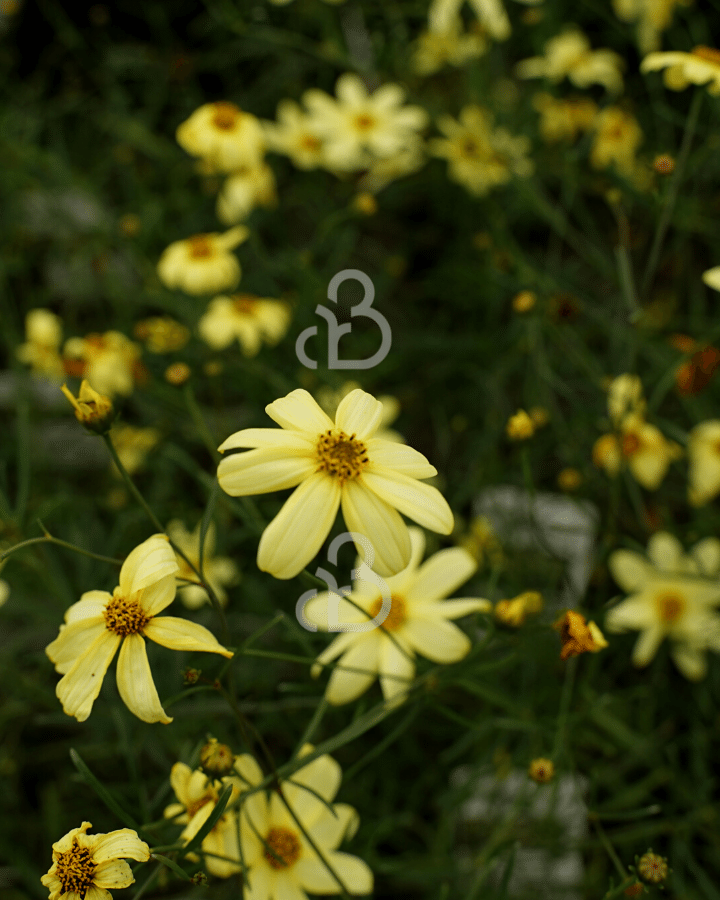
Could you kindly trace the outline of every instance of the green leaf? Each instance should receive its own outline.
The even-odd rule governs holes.
[[[157,853],[151,853],[151,858],[160,862],[166,866],[182,879],[186,881],[192,881],[191,877],[175,862],[167,857]]]
[[[74,748],[70,748],[70,756],[72,761],[85,783],[92,788],[103,802],[119,819],[125,826],[134,830],[142,837],[142,827],[122,807],[91,771]]]

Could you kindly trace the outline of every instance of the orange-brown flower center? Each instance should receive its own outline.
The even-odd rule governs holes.
[[[257,300],[246,294],[239,294],[233,300],[233,306],[238,313],[250,316],[256,312],[257,306]]]
[[[301,139],[300,144],[303,149],[313,152],[318,151],[322,145],[321,139],[311,134],[304,134]]]
[[[463,140],[460,148],[462,155],[472,157],[479,155],[480,147],[477,141],[470,137],[468,137]]]
[[[341,486],[345,481],[357,478],[369,462],[365,445],[355,437],[354,433],[349,437],[342,431],[335,431],[329,430],[320,436],[316,448],[316,453],[319,466],[318,471],[323,471],[340,479]]]
[[[375,119],[370,115],[366,113],[362,113],[355,116],[355,121],[354,119],[355,127],[360,131],[368,131],[375,126]]]
[[[188,238],[189,248],[189,256],[194,259],[206,258],[213,255],[213,246],[207,235],[197,235]]]
[[[264,852],[264,856],[269,865],[274,869],[282,869],[293,865],[299,859],[301,848],[297,835],[289,829],[281,827],[275,827],[270,830],[264,840],[273,853],[266,848]]]
[[[702,45],[698,45],[692,49],[691,53],[695,56],[719,66],[720,66],[720,50]]]
[[[406,609],[404,600],[400,596],[391,595],[391,608],[385,620],[381,624],[386,630],[393,631],[402,625],[406,620]],[[374,619],[381,610],[383,603],[383,598],[379,597],[373,603],[370,609],[370,614]]]
[[[629,457],[638,451],[641,446],[641,442],[637,435],[631,431],[622,436],[622,452],[625,457]]]
[[[230,102],[224,101],[220,101],[213,104],[214,108],[214,113],[212,121],[214,126],[222,130],[230,130],[234,128],[242,113],[239,107]]]
[[[75,838],[71,849],[59,855],[55,865],[55,874],[62,886],[62,893],[73,891],[84,897],[87,890],[92,885],[96,866],[93,861],[91,851],[87,848],[80,846]]]
[[[189,819],[192,820],[199,810],[207,804],[215,799],[209,794],[205,794],[196,800],[189,803],[186,808]]]
[[[132,634],[141,633],[152,617],[147,616],[137,600],[129,601],[120,593],[120,588],[116,586],[112,599],[107,605],[103,613],[107,629],[124,638]]]
[[[682,615],[686,606],[686,601],[682,596],[672,593],[664,593],[655,597],[660,618],[664,623],[669,624],[678,620]]]

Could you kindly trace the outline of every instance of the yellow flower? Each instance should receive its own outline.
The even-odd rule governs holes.
[[[259,120],[230,102],[220,101],[202,105],[177,128],[176,138],[181,147],[192,156],[199,157],[205,164],[208,171],[227,173],[245,167],[255,167],[261,163],[264,152],[264,136]]]
[[[496,40],[505,40],[511,35],[511,26],[501,0],[470,0],[470,4],[483,30]],[[460,12],[465,0],[433,0],[428,13],[429,31],[434,32],[442,32],[447,30],[454,21],[460,20]]]
[[[415,147],[421,142],[418,132],[428,124],[428,114],[419,106],[403,106],[405,91],[397,84],[384,84],[370,95],[360,77],[352,72],[340,76],[336,84],[337,100],[318,89],[311,89],[305,92],[303,99],[313,121],[313,129],[322,136],[325,142],[324,153],[327,166],[340,170],[351,171],[366,168],[373,158],[385,158]]]
[[[110,430],[116,413],[111,400],[107,397],[101,395],[90,386],[87,380],[83,380],[80,387],[78,398],[74,397],[65,384],[61,388],[62,392],[74,407],[76,419],[90,431],[99,434],[105,434]]]
[[[210,874],[216,877],[226,878],[241,871],[236,810],[228,808],[239,796],[242,785],[236,777],[223,777],[219,783],[214,781],[201,769],[192,770],[184,763],[176,762],[171,769],[170,781],[178,802],[167,805],[163,814],[165,818],[173,818],[175,823],[186,825],[179,837],[183,843],[188,843],[197,833],[207,820],[216,805],[221,791],[229,782],[234,788],[225,810],[211,830],[201,842],[201,848],[205,853],[204,866]],[[199,858],[194,852],[187,857],[196,863]],[[228,857],[223,860],[216,857]]]
[[[663,79],[667,88],[678,91],[685,89],[689,84],[706,85],[709,93],[714,96],[720,95],[720,50],[700,45],[693,48],[689,53],[680,51],[651,53],[643,59],[639,70],[644,73],[665,68]]]
[[[237,581],[239,577],[238,567],[229,557],[214,557],[216,534],[215,522],[210,522],[205,539],[203,559],[203,568],[204,578],[224,606],[227,602],[227,594],[223,586]],[[192,534],[188,532],[183,523],[176,519],[168,523],[166,533],[199,570],[199,547],[201,522],[198,523]],[[181,586],[180,599],[185,606],[191,609],[196,609],[210,600],[204,588],[197,584]],[[185,560],[178,555],[176,559],[179,569],[176,578],[187,579],[197,582],[198,577]]]
[[[400,404],[396,397],[389,395],[380,395],[377,399],[382,405],[382,411],[381,420],[374,438],[405,443],[404,437],[388,427],[393,423],[400,413]],[[317,391],[315,398],[323,411],[332,418],[336,415],[338,406],[345,397],[354,390],[360,389],[361,385],[354,381],[346,381],[337,390],[324,386]]]
[[[702,278],[705,284],[714,289],[720,291],[720,266],[718,266],[707,270],[703,273]]]
[[[545,92],[537,92],[533,98],[533,106],[540,114],[540,133],[544,140],[549,143],[564,140],[574,141],[580,132],[589,130],[592,125],[598,109],[597,105],[589,98],[579,97],[563,99],[556,98]]]
[[[189,329],[169,316],[147,318],[137,322],[133,330],[134,336],[145,343],[145,347],[153,353],[162,354],[181,349],[187,344],[190,337]]]
[[[433,139],[428,142],[429,153],[448,160],[449,177],[461,184],[478,197],[489,192],[493,187],[507,183],[514,176],[528,176],[534,171],[533,162],[527,157],[530,147],[530,140],[524,136],[513,136],[504,128],[493,129],[491,114],[479,106],[469,105],[461,109],[459,122],[448,116],[441,116],[437,122],[438,128],[445,135],[445,139]]]
[[[236,287],[241,278],[241,266],[231,250],[248,238],[249,232],[245,226],[238,225],[221,234],[217,233],[199,234],[170,244],[163,252],[157,265],[157,273],[164,285],[171,289],[180,289],[189,294],[198,295],[214,293]]]
[[[511,440],[518,441],[526,440],[533,436],[535,430],[535,426],[531,418],[525,410],[519,409],[508,421],[506,427],[506,434]]]
[[[658,532],[649,539],[646,559],[635,552],[622,549],[614,552],[608,560],[611,574],[620,587],[631,595],[607,612],[605,624],[608,631],[621,632],[630,629],[643,632],[635,645],[632,658],[635,666],[644,667],[653,659],[662,640],[667,636],[672,640],[671,655],[680,672],[690,680],[701,680],[706,672],[705,648],[720,651],[720,618],[711,608],[720,603],[720,541],[714,538],[706,538],[695,545],[688,555],[684,554],[680,542],[668,532]]]
[[[46,309],[38,308],[29,311],[25,318],[26,342],[17,348],[16,355],[20,361],[31,365],[32,371],[56,380],[62,380],[64,373],[63,362],[59,352],[59,348],[62,340],[62,321],[58,316]]]
[[[121,462],[128,473],[133,475],[142,465],[148,452],[155,447],[160,439],[160,432],[153,428],[136,428],[130,425],[120,424],[113,429],[112,440]],[[121,477],[120,472],[111,460],[111,470],[115,476]]]
[[[244,863],[248,868],[244,900],[307,900],[306,893],[326,895],[340,893],[340,888],[324,863],[323,857],[343,883],[348,893],[366,895],[373,892],[373,875],[366,863],[357,857],[337,850],[341,842],[355,835],[360,819],[352,807],[344,803],[331,803],[339,790],[342,777],[340,765],[326,753],[308,763],[280,784],[284,798],[319,852],[314,849],[275,790],[269,796],[262,790],[241,799],[241,839]],[[244,762],[244,775],[251,785],[262,780],[262,773],[254,760]],[[301,747],[300,759],[313,751],[312,744]]]
[[[82,338],[78,337],[68,339],[65,343],[64,350],[69,374],[81,376],[88,380],[95,390],[111,398],[116,395],[129,396],[133,391],[136,378],[142,374],[142,367],[140,363],[141,347],[121,333],[113,330],[101,334],[93,333]]]
[[[413,173],[423,167],[427,161],[419,141],[387,157],[369,160],[366,169],[358,181],[357,185],[358,189],[376,194],[397,179]]]
[[[720,419],[702,421],[690,431],[687,447],[689,467],[688,501],[692,506],[703,506],[720,493]]]
[[[198,330],[201,337],[213,349],[224,349],[236,340],[240,343],[244,355],[249,358],[257,355],[263,340],[270,345],[276,344],[286,334],[291,318],[291,308],[287,302],[269,298],[261,298],[248,294],[237,294],[231,297],[221,295],[211,301],[206,312],[198,323]]]
[[[564,660],[585,652],[598,652],[606,648],[608,644],[597,625],[592,621],[587,623],[583,615],[573,610],[568,610],[558,621],[554,623],[553,627],[559,630],[562,643],[560,658]]]
[[[233,225],[247,218],[253,209],[258,206],[273,206],[276,202],[275,178],[272,170],[265,162],[252,168],[248,167],[233,172],[225,180],[218,196],[216,209],[218,217],[224,225]]]
[[[554,776],[554,765],[551,760],[544,758],[537,758],[531,761],[528,772],[530,778],[539,783],[546,783],[552,780]]]
[[[460,546],[469,552],[480,567],[487,564],[496,569],[502,566],[505,559],[501,544],[491,525],[490,521],[484,516],[480,516],[473,519],[470,525],[469,533],[459,541]]]
[[[414,45],[411,68],[416,75],[427,76],[439,71],[444,65],[462,66],[472,59],[478,58],[486,52],[488,43],[480,29],[463,32],[463,24],[461,18],[453,18],[440,29],[429,29],[421,34]]]
[[[296,102],[284,98],[278,105],[276,115],[277,122],[262,122],[268,149],[288,156],[297,168],[308,170],[325,166],[324,141],[316,123]]]
[[[494,609],[494,615],[501,622],[512,627],[521,627],[528,615],[540,612],[543,606],[542,594],[535,591],[527,591],[512,599],[501,600],[496,603]]]
[[[675,5],[689,6],[692,0],[613,0],[613,6],[616,16],[626,22],[638,21],[637,36],[639,50],[643,55],[658,50],[660,46],[660,34],[670,26]]]
[[[557,483],[559,488],[564,491],[568,492],[576,490],[582,483],[582,475],[576,468],[568,467],[561,470],[557,477]]]
[[[67,610],[57,638],[46,647],[46,653],[63,677],[57,684],[56,692],[66,714],[80,721],[86,720],[100,691],[105,674],[118,648],[120,652],[117,667],[117,685],[122,700],[137,717],[146,722],[171,722],[162,707],[149,668],[144,637],[171,649],[213,652],[231,658],[233,653],[221,646],[206,628],[183,619],[156,615],[172,603],[175,596],[175,578],[178,568],[174,553],[165,535],[157,533],[133,550],[123,563],[119,578],[120,583],[113,593],[97,590],[87,592]]]
[[[333,641],[318,657],[311,670],[313,678],[319,674],[324,664],[340,656],[339,666],[332,671],[325,696],[331,704],[348,703],[364,693],[378,676],[386,702],[403,703],[415,672],[414,655],[418,653],[437,663],[453,663],[465,657],[471,648],[471,641],[460,629],[448,621],[476,611],[490,612],[492,605],[488,600],[471,598],[448,600],[444,599],[473,575],[477,567],[470,554],[461,548],[451,548],[439,551],[420,566],[425,547],[425,539],[422,530],[414,527],[410,529],[412,549],[409,565],[402,571],[386,579],[392,602],[382,626],[367,630],[347,630]],[[382,611],[383,597],[377,584],[357,578],[347,600],[332,592],[324,592],[311,599],[304,608],[304,617],[323,631],[331,630],[335,623],[329,616],[330,602],[338,601],[337,623],[343,626],[365,626]],[[357,603],[360,610],[347,601]]]
[[[108,833],[88,835],[87,831],[93,825],[85,820],[80,827],[72,829],[53,845],[53,863],[47,874],[41,877],[41,883],[50,890],[48,900],[80,900],[113,900],[108,889],[120,889],[130,886],[135,880],[129,865],[124,860],[129,858],[141,862],[147,862],[150,858],[150,847],[131,829],[125,828]]]
[[[643,395],[642,383],[637,375],[625,373],[611,380],[608,386],[608,412],[614,427],[619,428],[626,415],[633,414],[642,417],[645,411],[646,405]]]
[[[623,464],[627,464],[634,478],[644,487],[649,490],[656,490],[664,478],[671,462],[680,458],[683,449],[674,442],[666,439],[656,427],[644,421],[640,415],[628,414],[624,419],[620,427],[620,435],[608,434],[598,439],[593,448],[593,461],[597,466],[605,469],[611,477],[616,476]]]
[[[375,551],[375,570],[382,576],[399,572],[410,561],[410,535],[399,511],[431,530],[449,535],[454,523],[452,511],[438,490],[421,482],[438,474],[422,454],[407,446],[374,437],[382,419],[383,404],[359,388],[347,395],[339,405],[334,421],[326,415],[307,391],[298,389],[268,405],[265,411],[282,429],[251,428],[232,434],[219,448],[220,452],[244,448],[255,448],[248,452],[232,455],[220,461],[217,474],[220,485],[230,496],[245,496],[296,487],[293,493],[262,535],[258,550],[257,567],[281,579],[293,578],[314,558],[331,529],[340,506],[347,530],[367,537]]]
[[[575,26],[571,26],[546,43],[544,56],[531,58],[521,61],[516,68],[516,75],[521,78],[545,77],[556,84],[567,76],[577,87],[585,88],[593,84],[602,84],[609,92],[620,93],[624,87],[621,73],[624,63],[619,55],[608,49],[591,50],[587,37]]]
[[[512,300],[512,306],[514,311],[520,314],[528,312],[535,306],[537,298],[535,293],[529,290],[524,290],[517,293]]]
[[[643,138],[642,131],[636,118],[618,106],[610,106],[599,112],[593,122],[594,135],[590,158],[593,168],[602,169],[614,164],[620,173],[627,175],[632,173],[636,164],[636,152]]]
[[[653,885],[662,883],[667,877],[669,871],[667,859],[655,854],[650,850],[642,856],[638,862],[638,874],[644,881]]]

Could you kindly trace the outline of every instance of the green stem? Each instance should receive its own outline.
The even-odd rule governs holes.
[[[217,444],[213,437],[198,405],[191,386],[189,382],[183,386],[183,393],[188,410],[197,428],[198,432],[213,460],[216,464],[222,458],[222,454],[217,450]]]
[[[65,548],[97,560],[113,564],[118,566],[122,566],[123,561],[93,553],[77,546],[54,537],[46,532],[44,536],[29,539],[14,545],[0,555],[0,563],[18,550],[23,549],[31,545],[41,543],[50,543]]]
[[[603,828],[599,822],[595,819],[593,823],[597,832],[601,842],[616,868],[619,874],[622,879],[627,879],[628,875],[627,871],[621,862],[607,837]]]
[[[558,716],[556,727],[556,733],[551,758],[553,761],[557,762],[559,752],[563,742],[565,728],[569,711],[578,659],[577,657],[572,657],[567,662],[567,666],[562,691]]]

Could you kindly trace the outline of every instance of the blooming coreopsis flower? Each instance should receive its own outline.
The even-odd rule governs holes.
[[[287,302],[270,298],[262,298],[248,294],[237,294],[233,296],[219,296],[211,301],[207,310],[198,323],[198,330],[201,337],[213,349],[223,349],[229,346],[236,340],[240,343],[244,356],[251,357],[257,355],[263,341],[272,346],[282,339],[288,329],[291,318],[291,308]]]
[[[501,0],[470,0],[470,4],[482,28],[492,37],[496,40],[505,40],[511,35],[510,23]],[[453,22],[460,20],[460,12],[465,0],[432,0],[428,13],[428,26],[430,31],[438,33],[446,31]]]
[[[624,63],[619,55],[608,49],[591,50],[590,44],[586,36],[575,26],[571,26],[545,44],[543,56],[529,58],[517,64],[516,73],[519,78],[544,77],[556,83],[567,77],[578,87],[583,88],[596,83],[603,85],[609,92],[620,93],[624,87],[621,73]]]
[[[323,137],[325,162],[331,168],[344,171],[350,171],[366,168],[373,158],[385,158],[417,145],[420,141],[419,131],[428,124],[428,114],[420,106],[403,106],[405,91],[397,84],[384,84],[370,95],[358,74],[346,73],[340,76],[336,84],[336,100],[317,88],[304,92],[303,99],[313,121],[312,128]]]
[[[479,567],[488,566],[494,568],[501,568],[505,562],[505,555],[500,542],[489,519],[484,516],[478,516],[471,521],[469,531],[459,542],[460,546],[469,552]]]
[[[117,395],[128,396],[132,393],[136,380],[144,376],[144,370],[140,362],[141,350],[140,346],[119,332],[112,330],[101,334],[88,334],[84,338],[76,337],[68,339],[64,344],[65,367],[69,374],[84,377],[96,391],[111,398]]]
[[[90,431],[99,434],[106,434],[111,428],[116,412],[110,399],[101,395],[90,386],[87,380],[82,380],[78,398],[74,397],[65,384],[60,389],[74,407],[76,419]]]
[[[714,96],[720,95],[720,49],[700,45],[693,48],[689,53],[678,51],[651,53],[643,59],[639,70],[644,73],[664,69],[663,79],[667,88],[678,91],[682,90],[693,84],[706,86],[709,93]]]
[[[605,624],[608,631],[619,632],[631,629],[643,631],[633,650],[633,664],[638,667],[646,666],[654,657],[658,647],[666,636],[672,641],[670,653],[677,667],[687,679],[696,680],[703,678],[706,671],[705,649],[720,651],[720,617],[712,609],[720,603],[720,541],[714,538],[701,539],[686,556],[678,539],[666,532],[658,532],[649,539],[646,559],[638,553],[622,549],[611,554],[608,564],[613,577],[620,587],[631,595],[607,612]]]
[[[553,626],[559,630],[562,646],[560,657],[562,661],[585,652],[598,652],[608,646],[607,642],[599,628],[593,621],[587,623],[584,615],[569,609]]]
[[[229,557],[215,557],[216,526],[214,522],[210,522],[205,537],[203,560],[203,569],[204,579],[214,592],[223,606],[227,603],[227,594],[223,586],[237,581],[239,574],[236,564]],[[198,523],[193,532],[189,532],[181,521],[176,519],[168,523],[166,530],[167,534],[193,564],[199,569],[200,530],[202,522]],[[196,583],[181,587],[180,598],[185,607],[196,609],[210,600],[204,588]],[[177,555],[179,570],[176,577],[197,582],[198,576],[181,556]]]
[[[682,5],[687,7],[693,0],[613,0],[613,8],[617,17],[626,22],[637,21],[637,33],[638,47],[643,55],[659,49],[661,32],[667,29],[671,22],[675,6]]]
[[[625,416],[619,428],[620,434],[607,434],[602,436],[595,442],[592,453],[594,465],[606,470],[611,477],[615,477],[625,463],[634,477],[647,490],[656,490],[664,478],[671,462],[680,458],[683,449],[674,442],[666,439],[658,429],[636,414],[630,414]]]
[[[380,626],[361,631],[382,611],[384,599],[378,584],[357,578],[346,600],[333,592],[323,592],[308,601],[304,608],[303,617],[322,630],[345,630],[318,657],[311,670],[313,677],[317,676],[325,664],[336,658],[341,657],[330,677],[325,696],[330,703],[342,704],[357,699],[379,676],[384,698],[389,702],[403,702],[415,673],[414,655],[418,653],[437,663],[453,663],[465,657],[471,648],[470,638],[449,621],[476,611],[488,612],[493,606],[488,600],[472,598],[446,600],[447,596],[472,576],[477,567],[469,552],[457,547],[440,551],[420,565],[426,543],[421,529],[411,528],[412,555],[408,567],[385,580],[392,604]],[[337,619],[329,615],[330,605],[337,601]]]
[[[720,419],[704,421],[695,426],[689,434],[687,448],[689,467],[688,502],[694,506],[703,506],[720,493]]]
[[[181,147],[192,156],[198,157],[203,161],[206,171],[229,173],[243,167],[255,167],[261,162],[264,152],[264,135],[259,119],[226,100],[202,105],[185,121],[177,129],[176,138]]]
[[[524,623],[528,615],[540,612],[543,606],[543,597],[538,591],[527,591],[514,598],[501,600],[496,603],[494,609],[495,619],[511,627],[518,628]]]
[[[46,309],[39,308],[28,311],[25,318],[26,342],[19,346],[16,351],[16,356],[20,361],[31,365],[32,371],[56,380],[62,380],[64,375],[63,361],[59,351],[62,338],[62,321],[58,316]]]
[[[617,106],[609,106],[600,111],[594,119],[592,127],[594,133],[590,159],[591,164],[594,168],[603,169],[613,164],[621,174],[630,175],[636,166],[636,152],[644,136],[636,118],[628,112]]]
[[[87,831],[93,825],[85,820],[80,827],[72,829],[52,846],[53,863],[47,874],[43,875],[40,880],[50,891],[48,900],[113,900],[108,889],[119,889],[127,887],[136,882],[126,858],[145,863],[150,859],[150,847],[131,829],[125,828],[107,833],[88,835]]]
[[[277,122],[263,121],[263,126],[268,149],[288,156],[296,167],[305,170],[325,166],[324,141],[315,122],[296,102],[284,98],[278,105],[276,115]]]
[[[441,116],[437,122],[438,128],[446,137],[442,139],[431,139],[428,144],[429,153],[447,159],[449,176],[477,196],[482,196],[496,186],[507,183],[513,176],[527,176],[533,172],[533,162],[527,157],[531,144],[527,136],[513,136],[504,128],[491,128],[491,114],[479,106],[469,105],[461,109],[459,122],[448,116]]]
[[[230,251],[247,239],[249,232],[245,226],[238,225],[221,234],[217,233],[198,234],[186,239],[174,242],[164,250],[157,265],[157,273],[163,283],[170,289],[180,289],[189,294],[198,295],[214,293],[236,287],[241,278],[241,268],[237,259]]]
[[[549,143],[564,140],[574,141],[580,132],[590,130],[598,110],[597,106],[590,98],[578,97],[562,99],[556,98],[545,92],[537,92],[533,98],[533,106],[540,114],[540,132],[544,140]]]
[[[400,512],[430,530],[449,535],[455,523],[450,508],[438,490],[421,482],[438,474],[423,455],[407,446],[374,437],[382,419],[382,403],[359,388],[344,397],[332,421],[306,390],[296,390],[268,405],[265,411],[282,429],[251,428],[232,434],[219,448],[220,452],[243,448],[255,448],[223,459],[218,466],[219,485],[231,496],[244,496],[295,487],[294,492],[262,534],[257,559],[258,568],[284,580],[295,576],[313,559],[331,529],[340,507],[348,531],[364,535],[374,547],[376,571],[383,576],[401,571],[410,560],[410,536]]]
[[[149,666],[144,637],[171,649],[213,652],[231,658],[233,653],[220,645],[212,634],[204,627],[180,618],[158,616],[175,598],[175,576],[178,571],[175,555],[166,535],[157,533],[135,548],[126,559],[120,571],[119,584],[112,593],[97,590],[89,591],[67,610],[57,638],[46,647],[46,653],[63,677],[57,684],[56,693],[63,706],[64,712],[80,721],[86,720],[100,691],[104,677],[116,651],[120,650],[117,667],[117,685],[122,700],[137,717],[146,722],[172,722],[161,706]]]
[[[641,380],[637,375],[624,373],[611,380],[608,386],[608,398],[607,402],[609,418],[615,427],[619,427],[627,414],[634,414],[640,416],[644,416],[646,405]]]
[[[414,45],[411,66],[416,75],[427,76],[438,71],[447,64],[459,67],[471,60],[482,56],[487,50],[487,41],[480,29],[463,31],[463,24],[460,18],[451,19],[441,30],[429,29],[421,34]]]
[[[384,440],[397,441],[401,443],[405,443],[403,436],[388,427],[393,423],[400,413],[400,404],[397,398],[391,395],[381,395],[377,398],[382,404],[382,416],[378,430],[375,434],[376,438]],[[354,381],[346,381],[336,390],[326,386],[317,390],[315,398],[322,409],[327,415],[333,418],[341,401],[352,391],[361,388],[360,384]]]
[[[243,900],[307,900],[307,893],[324,895],[340,893],[341,889],[329,868],[340,878],[348,894],[368,895],[373,891],[373,874],[365,862],[358,857],[336,850],[341,842],[355,835],[360,819],[352,807],[344,803],[331,803],[339,790],[342,774],[339,764],[325,753],[299,769],[287,780],[283,779],[280,784],[287,807],[276,790],[268,794],[259,791],[240,798],[241,843],[247,872]],[[262,781],[262,771],[247,753],[243,758],[242,775],[250,786]],[[299,759],[312,752],[313,745],[305,744],[300,750]]]
[[[276,202],[275,178],[271,168],[264,162],[252,168],[239,169],[228,175],[218,195],[216,210],[219,220],[226,225],[233,225],[246,219],[254,208],[260,206],[273,206]]]
[[[717,266],[705,271],[702,275],[702,279],[706,285],[716,290],[720,291],[720,266]]]
[[[160,316],[141,320],[134,325],[133,334],[137,339],[143,341],[150,352],[158,354],[163,354],[181,349],[187,344],[190,337],[189,329],[169,316]]]

